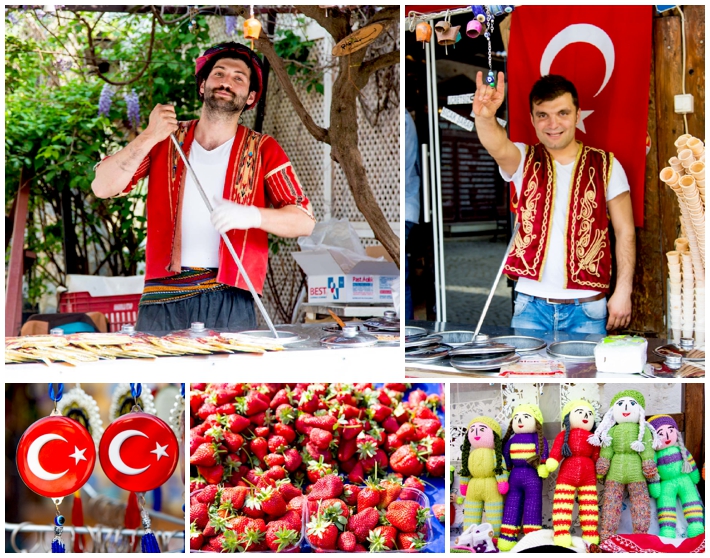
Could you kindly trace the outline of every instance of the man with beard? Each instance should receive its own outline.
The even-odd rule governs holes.
[[[219,233],[227,234],[257,292],[261,294],[267,270],[268,233],[283,237],[305,236],[312,232],[314,223],[309,204],[288,158],[276,141],[267,135],[257,133],[239,124],[241,112],[255,107],[262,93],[262,69],[260,61],[252,49],[230,41],[208,49],[196,62],[196,84],[199,97],[203,102],[199,120],[179,122],[173,106],[159,104],[151,111],[147,128],[122,150],[97,164],[92,189],[99,198],[127,195],[141,178],[148,177],[147,212],[146,278],[136,326],[138,331],[165,332],[189,328],[192,322],[203,322],[207,328],[234,330],[256,327],[252,296]],[[174,132],[208,197],[213,200],[213,212],[209,213],[170,138]]]
[[[511,327],[596,334],[628,326],[631,316],[631,297],[635,258],[635,233],[628,181],[620,163],[609,153],[583,144],[575,139],[575,133],[580,114],[577,90],[573,84],[562,76],[546,75],[534,84],[529,95],[531,118],[539,143],[532,146],[512,142],[496,119],[496,112],[505,99],[504,74],[500,71],[496,88],[482,84],[482,73],[478,72],[473,108],[477,133],[481,142],[498,164],[502,177],[514,185],[511,196],[521,226],[505,264],[504,273],[517,281],[515,307]],[[610,290],[612,264],[609,229],[611,223],[616,237],[616,286],[608,301],[606,297]]]

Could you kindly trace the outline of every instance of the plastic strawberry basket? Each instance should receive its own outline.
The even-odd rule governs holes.
[[[424,524],[424,532],[426,544],[420,550],[402,550],[398,549],[383,551],[383,553],[404,553],[421,552],[430,544],[432,537],[432,527],[431,520],[432,516],[430,502],[428,496],[423,492],[415,488],[407,488],[402,489],[416,493],[416,498],[411,499],[424,508],[429,508],[430,511]],[[305,537],[306,542],[314,551],[328,553],[351,553],[337,549],[324,549],[312,544],[309,539],[306,530],[306,525],[310,520],[309,504],[317,504],[317,501],[305,501],[302,515],[304,527],[303,533]],[[361,488],[366,487],[363,484]],[[401,498],[396,499],[401,501]]]
[[[273,551],[268,549],[266,550],[262,550],[252,553],[269,553],[271,554],[296,553],[300,552],[301,547],[304,540],[306,526],[306,518],[302,511],[302,518],[300,534],[300,538],[292,546],[288,547],[280,552]],[[192,550],[191,548],[190,553],[209,553],[214,554],[214,552],[208,551]],[[201,493],[203,489],[194,491],[190,495],[190,500],[187,502],[191,501],[192,497]],[[250,494],[254,494],[255,488],[250,488]],[[189,546],[189,530],[188,533],[188,539],[187,546]],[[249,553],[250,551],[245,552]]]
[[[123,325],[136,325],[139,301],[142,295],[138,294],[103,296],[93,296],[88,292],[65,292],[60,294],[59,313],[88,312],[100,312],[105,315],[109,324],[109,332],[115,332],[120,331]]]

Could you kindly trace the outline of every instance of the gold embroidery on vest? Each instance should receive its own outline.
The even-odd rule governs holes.
[[[546,238],[552,200],[552,196],[546,196],[543,212],[542,228],[540,232],[541,240],[538,245],[533,262],[529,264],[524,257],[526,251],[537,237],[533,232],[533,226],[537,210],[536,205],[543,193],[536,191],[539,185],[538,176],[541,166],[541,162],[535,162],[533,166],[532,174],[523,191],[519,202],[525,197],[525,205],[519,212],[521,226],[509,255],[519,257],[526,269],[520,269],[506,264],[505,269],[514,272],[519,275],[533,275],[547,244],[541,241]],[[531,148],[522,177],[525,177],[535,154],[535,150]],[[546,192],[550,192],[553,185],[554,175],[548,171]],[[547,161],[549,171],[549,155]]]
[[[260,141],[263,136],[251,130],[247,130],[243,148],[236,163],[237,174],[237,178],[232,191],[231,200],[237,203],[244,204],[251,204],[251,200],[254,189],[253,185],[256,168],[257,157]]]
[[[599,278],[600,274],[598,265],[603,257],[603,249],[607,247],[607,232],[599,230],[595,230],[593,240],[591,236],[595,219],[591,216],[598,205],[596,201],[597,193],[594,180],[596,171],[592,166],[588,171],[587,181],[582,192],[581,184],[584,173],[578,171],[572,193],[572,204],[569,224],[571,228],[570,235],[573,250],[569,261],[571,278],[576,284],[603,289],[609,286],[605,283],[590,281],[583,281],[579,279],[579,274],[584,271]],[[593,150],[600,153],[602,161],[602,176],[607,177],[608,159],[603,151],[594,148],[586,147],[582,155],[579,168],[584,169],[588,153]]]

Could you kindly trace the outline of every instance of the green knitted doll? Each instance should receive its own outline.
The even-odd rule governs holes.
[[[610,408],[605,415],[595,434],[588,439],[592,445],[601,446],[600,457],[595,465],[598,479],[606,479],[601,514],[600,538],[602,542],[616,534],[620,520],[624,489],[628,489],[631,506],[633,533],[647,533],[650,526],[651,516],[650,501],[647,482],[657,477],[657,469],[654,460],[654,450],[655,432],[645,420],[645,400],[642,394],[634,390],[627,390],[617,393],[612,399]]]
[[[660,536],[676,538],[676,499],[680,499],[685,517],[688,523],[687,535],[692,538],[704,533],[704,518],[703,505],[696,486],[700,479],[700,474],[692,456],[685,447],[676,423],[669,415],[657,415],[650,418],[649,422],[657,432],[655,460],[657,464],[660,481],[648,483],[651,496],[657,500],[657,507],[660,530]]]
[[[461,447],[462,457],[460,492],[464,499],[464,530],[473,525],[480,525],[485,507],[486,521],[491,525],[495,536],[499,537],[503,510],[503,496],[508,490],[508,472],[502,455],[501,432],[499,424],[489,417],[482,416],[473,419],[469,424],[466,437]]]

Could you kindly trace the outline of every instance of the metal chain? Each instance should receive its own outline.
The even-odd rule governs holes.
[[[492,65],[492,36],[494,28],[494,16],[491,11],[489,6],[485,6],[487,26],[487,29],[485,35],[488,44],[487,51],[488,55],[488,59],[489,71],[493,72]]]

